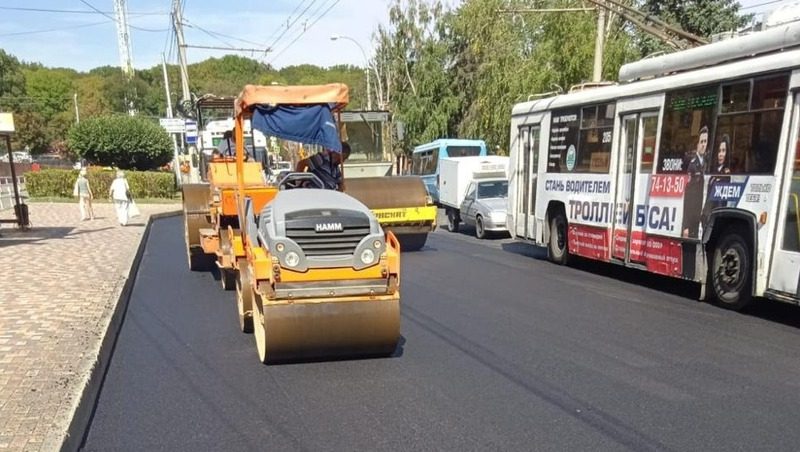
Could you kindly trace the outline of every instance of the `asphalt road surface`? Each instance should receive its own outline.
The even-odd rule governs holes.
[[[422,252],[403,254],[402,295],[402,347],[393,358],[264,366],[257,362],[254,338],[238,332],[234,292],[223,292],[211,274],[187,271],[179,217],[155,222],[127,314],[84,447],[96,451],[379,450],[798,450],[800,435],[800,308],[765,302],[747,314],[732,313],[694,300],[695,286],[608,266],[582,263],[566,268],[547,263],[538,249],[506,239],[479,241],[466,233],[435,232]]]

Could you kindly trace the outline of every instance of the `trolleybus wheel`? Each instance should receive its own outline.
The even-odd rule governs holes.
[[[752,256],[751,247],[741,228],[732,227],[724,231],[714,247],[709,272],[712,299],[720,306],[729,309],[738,311],[749,305],[752,300]]]
[[[550,223],[548,250],[548,256],[551,261],[560,265],[566,265],[569,256],[568,245],[567,219],[563,213],[558,212],[551,218]]]

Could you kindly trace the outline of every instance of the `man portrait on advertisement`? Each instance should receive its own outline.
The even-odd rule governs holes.
[[[682,235],[685,238],[698,238],[701,220],[704,197],[704,184],[705,168],[707,163],[706,153],[708,145],[709,130],[707,126],[702,126],[699,132],[697,144],[695,150],[688,157],[687,173],[689,177],[684,193]]]

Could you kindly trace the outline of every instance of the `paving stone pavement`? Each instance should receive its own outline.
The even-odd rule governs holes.
[[[0,451],[52,451],[60,448],[100,349],[100,345],[120,296],[150,215],[180,210],[180,204],[139,205],[142,216],[132,219],[127,227],[118,226],[112,204],[94,204],[96,220],[80,221],[77,203],[29,203],[32,231],[22,232],[4,223],[0,229]],[[0,218],[13,218],[13,211],[2,211]]]

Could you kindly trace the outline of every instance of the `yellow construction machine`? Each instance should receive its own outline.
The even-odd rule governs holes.
[[[436,228],[437,207],[428,195],[422,178],[418,176],[392,176],[394,164],[390,136],[388,124],[389,114],[384,111],[348,111],[338,114],[340,124],[346,126],[347,141],[352,149],[350,157],[344,164],[345,192],[369,206],[384,228],[392,231],[398,238],[404,251],[413,251],[421,249],[427,240],[428,233]]]
[[[367,206],[345,193],[324,189],[321,181],[311,173],[290,173],[276,187],[257,180],[244,158],[243,131],[246,120],[263,134],[335,151],[340,151],[339,132],[334,115],[348,103],[348,87],[342,83],[316,86],[246,86],[235,102],[235,161],[211,162],[209,173],[209,190],[204,192],[206,199],[184,193],[189,257],[216,249],[217,262],[223,269],[227,264],[235,278],[240,325],[244,331],[253,331],[260,361],[265,363],[310,358],[326,358],[338,356],[384,356],[395,352],[400,335],[400,245],[394,234],[381,228],[379,221]],[[211,230],[217,231],[218,244],[213,243],[214,235]]]
[[[245,257],[244,250],[239,234],[240,224],[236,201],[239,176],[237,172],[236,159],[231,156],[214,156],[210,152],[214,147],[208,127],[218,127],[226,121],[213,120],[215,112],[222,112],[223,118],[233,114],[234,97],[220,98],[208,96],[197,101],[196,114],[202,128],[200,148],[205,150],[199,183],[186,184],[182,185],[186,246],[190,270],[207,270],[217,266],[223,289],[233,290],[238,269],[237,262]],[[246,194],[256,202],[259,208],[271,200],[279,190],[268,184],[260,163],[251,158],[243,164],[241,174]],[[223,135],[221,130],[215,135]]]

